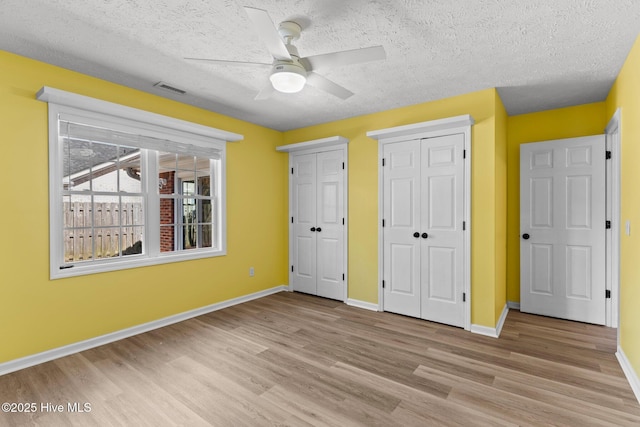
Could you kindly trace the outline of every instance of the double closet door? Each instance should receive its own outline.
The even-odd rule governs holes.
[[[430,138],[417,139],[385,144],[383,150],[384,165],[383,169],[383,309],[387,311],[461,327],[465,327],[464,262],[464,134],[454,134]]]
[[[345,220],[344,216],[345,208],[345,168],[344,149],[305,154],[292,154],[291,163],[291,230],[292,234],[291,247],[292,254],[291,283],[293,290],[333,299],[345,300]]]

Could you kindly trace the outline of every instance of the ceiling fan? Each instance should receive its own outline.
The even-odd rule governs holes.
[[[342,99],[346,99],[354,94],[349,90],[320,75],[315,71],[335,67],[386,59],[386,54],[383,47],[379,46],[301,57],[292,42],[299,38],[302,28],[298,23],[291,21],[284,21],[276,28],[267,11],[260,9],[248,7],[244,7],[258,34],[262,39],[273,58],[273,63],[245,62],[198,58],[183,58],[187,60],[229,64],[245,64],[271,67],[270,83],[259,92],[255,99],[266,99],[272,94],[274,90],[285,93],[292,93],[299,92],[307,83],[312,86],[325,91]]]

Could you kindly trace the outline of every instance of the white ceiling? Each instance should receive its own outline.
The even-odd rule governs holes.
[[[0,49],[9,51],[279,130],[286,130],[497,87],[508,113],[512,115],[604,100],[640,30],[640,1],[634,0],[422,0],[4,0],[0,9]],[[295,44],[303,56],[383,44],[388,60],[334,69],[321,74],[356,94],[344,101],[308,86],[297,94],[274,94],[269,100],[257,101],[253,98],[268,80],[268,68],[186,62],[184,56],[244,61],[271,62],[271,57],[255,32],[242,6],[266,9],[275,23],[294,19],[304,27],[301,37]],[[187,95],[175,95],[153,87],[158,80],[187,91]]]

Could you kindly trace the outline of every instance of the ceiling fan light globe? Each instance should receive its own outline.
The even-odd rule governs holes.
[[[277,91],[284,93],[295,93],[301,91],[306,83],[306,72],[302,66],[295,64],[279,64],[274,66],[270,78],[273,88]]]

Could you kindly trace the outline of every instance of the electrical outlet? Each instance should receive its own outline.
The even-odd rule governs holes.
[[[253,277],[255,273],[254,268],[255,267],[250,267],[249,270],[249,276],[252,277]]]

